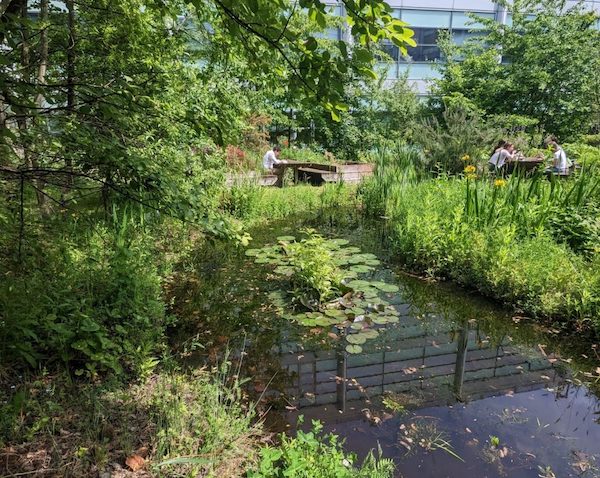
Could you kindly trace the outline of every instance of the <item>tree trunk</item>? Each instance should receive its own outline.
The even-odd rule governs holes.
[[[75,50],[76,42],[75,19],[75,9],[74,0],[66,0],[66,4],[68,15],[67,19],[68,29],[67,62],[66,70],[67,78],[67,109],[70,116],[74,115],[75,99],[75,68],[76,54]],[[71,173],[73,169],[72,160],[69,150],[66,150],[65,168]],[[73,177],[70,173],[67,177],[66,187],[62,194],[66,194],[68,188],[73,187]]]

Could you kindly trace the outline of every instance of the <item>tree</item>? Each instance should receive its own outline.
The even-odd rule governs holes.
[[[3,153],[0,173],[8,181],[6,198],[20,198],[21,209],[28,193],[35,192],[40,209],[46,213],[54,206],[67,207],[77,198],[99,192],[106,207],[113,200],[127,200],[212,227],[206,219],[215,195],[209,192],[219,173],[210,154],[212,142],[223,145],[242,133],[243,120],[266,89],[282,88],[289,97],[304,104],[321,104],[336,120],[348,107],[344,102],[344,84],[339,78],[340,73],[357,78],[374,76],[372,46],[384,38],[402,46],[413,43],[411,30],[392,16],[390,7],[382,0],[344,0],[356,45],[350,49],[343,41],[326,47],[305,26],[306,18],[325,29],[329,16],[326,5],[318,0],[305,0],[298,3],[285,0],[192,0],[78,0],[56,5],[46,0],[11,0],[2,2],[0,36],[5,52],[0,68],[0,143]],[[180,20],[181,13],[196,17],[197,50],[189,49],[189,33]]]
[[[565,139],[587,132],[594,124],[594,103],[597,99],[597,73],[600,69],[600,33],[595,27],[597,19],[594,13],[585,11],[581,3],[568,9],[564,0],[551,0],[544,2],[529,0],[516,0],[511,8],[513,21],[511,25],[502,25],[493,20],[478,19],[488,32],[461,46],[453,45],[449,38],[442,42],[442,49],[447,61],[441,65],[442,78],[435,83],[434,94],[439,100],[451,101],[462,97],[487,115],[516,115],[530,118],[547,131]]]

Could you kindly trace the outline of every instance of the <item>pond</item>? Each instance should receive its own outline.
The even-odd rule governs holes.
[[[383,262],[359,273],[359,281],[391,285],[370,293],[364,314],[344,316],[346,326],[339,325],[338,313],[326,315],[331,321],[319,321],[317,314],[301,325],[296,312],[288,313],[281,303],[281,293],[290,288],[286,277],[265,260],[255,264],[256,254],[217,245],[200,251],[187,279],[176,286],[173,296],[180,315],[188,318],[186,344],[196,341],[204,346],[190,363],[218,360],[230,348],[244,377],[252,377],[248,390],[266,413],[264,422],[275,431],[293,430],[303,415],[305,428],[316,418],[345,440],[345,448],[363,458],[370,450],[380,448],[383,456],[395,459],[398,476],[443,477],[463,476],[533,478],[600,476],[600,448],[599,353],[595,345],[571,337],[563,339],[559,330],[544,330],[525,318],[449,284],[433,283],[411,277],[390,265],[374,228],[365,225],[347,229],[319,228],[324,237],[350,240],[337,243],[367,256],[374,253]],[[304,222],[292,220],[253,231],[253,249],[277,243],[278,236],[297,235]],[[378,322],[376,314],[399,319]],[[349,336],[367,332],[368,337],[354,340]]]

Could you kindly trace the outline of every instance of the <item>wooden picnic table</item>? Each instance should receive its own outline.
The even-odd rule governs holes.
[[[545,162],[545,158],[535,157],[531,157],[529,158],[525,158],[514,161],[507,162],[507,172],[510,174],[517,170],[522,170],[526,172],[530,172],[536,170],[539,166]]]

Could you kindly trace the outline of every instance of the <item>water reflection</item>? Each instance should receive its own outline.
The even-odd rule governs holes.
[[[333,416],[338,422],[346,417],[338,411],[361,410],[361,404],[352,402],[365,402],[387,393],[402,394],[408,396],[406,405],[411,408],[455,403],[459,401],[469,401],[491,396],[541,388],[550,382],[561,386],[563,379],[560,373],[542,352],[523,354],[508,336],[495,345],[475,325],[465,321],[458,325],[438,319],[433,331],[431,321],[427,322],[412,315],[404,314],[398,326],[381,333],[381,338],[364,346],[365,352],[359,355],[350,355],[341,349],[325,350],[306,350],[295,342],[289,342],[278,347],[282,366],[292,378],[292,382],[285,392],[288,400],[305,414],[319,416],[326,421]]]

